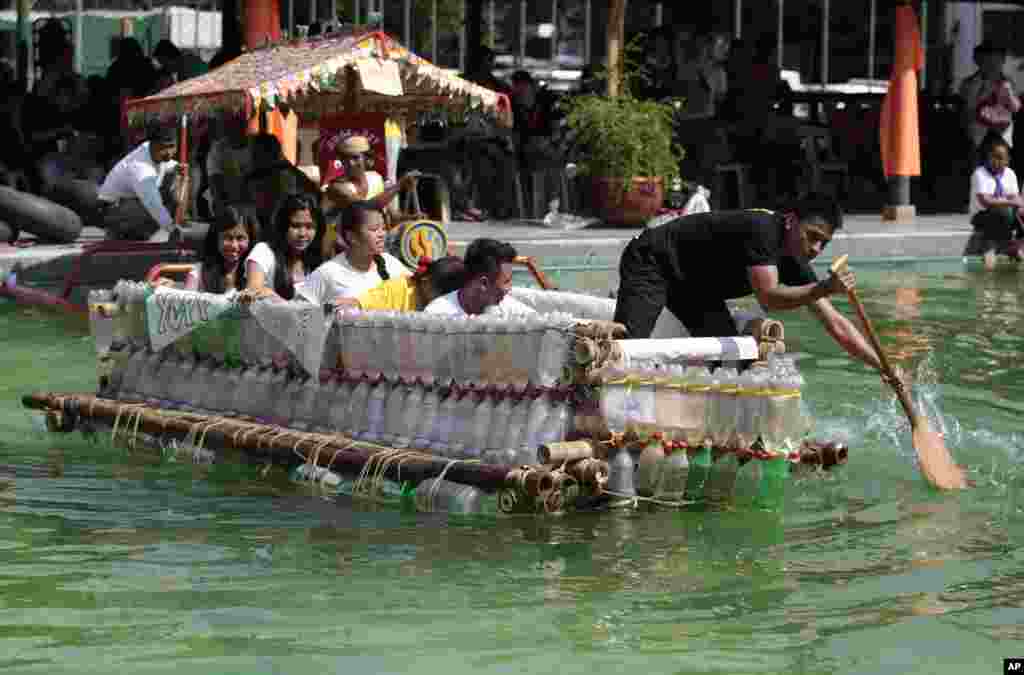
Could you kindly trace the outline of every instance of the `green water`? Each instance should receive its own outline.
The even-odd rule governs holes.
[[[917,478],[905,423],[877,377],[849,362],[807,316],[787,316],[787,345],[800,355],[820,433],[846,436],[852,448],[850,466],[828,479],[801,480],[790,488],[784,513],[668,513],[467,520],[386,510],[321,497],[276,475],[263,479],[247,466],[196,467],[71,436],[44,436],[18,406],[19,395],[31,389],[90,391],[94,372],[85,325],[1,304],[0,401],[0,671],[30,673],[624,673],[997,673],[1005,656],[1024,656],[1024,488],[1022,481],[1024,389],[1024,273],[980,274],[953,263],[861,269],[862,294],[886,341],[921,378],[931,411],[941,410],[949,444],[979,486],[963,495],[934,495]]]

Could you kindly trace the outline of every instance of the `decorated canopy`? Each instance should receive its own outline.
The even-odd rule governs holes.
[[[355,27],[320,38],[292,41],[248,52],[207,74],[180,82],[154,95],[127,103],[129,119],[134,124],[142,118],[175,116],[185,113],[257,112],[284,106],[304,117],[316,117],[334,111],[380,111],[397,114],[439,109],[480,109],[495,116],[504,124],[510,124],[510,105],[506,96],[475,84],[442,69],[411,52],[389,35]]]

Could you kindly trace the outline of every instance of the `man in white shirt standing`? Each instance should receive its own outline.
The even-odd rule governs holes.
[[[155,128],[150,134],[148,140],[135,148],[112,168],[100,188],[98,195],[103,226],[111,237],[159,242],[168,241],[172,232],[176,231],[174,220],[161,192],[164,179],[175,175],[171,172],[179,168],[173,160],[176,149],[176,128]]]
[[[480,238],[470,243],[464,256],[465,280],[462,288],[433,300],[425,309],[425,313],[455,316],[489,314],[512,316],[536,313],[533,309],[508,296],[512,283],[512,266],[517,255],[515,249],[508,243],[486,238]]]

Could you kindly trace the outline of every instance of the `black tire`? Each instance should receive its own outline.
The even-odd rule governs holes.
[[[71,210],[52,201],[7,187],[0,186],[0,219],[23,231],[36,235],[41,241],[60,243],[73,243],[82,231],[83,226],[82,219]]]
[[[103,227],[98,210],[98,193],[99,187],[91,181],[66,178],[54,184],[45,196],[48,199],[75,212],[86,226]]]
[[[0,243],[13,244],[18,238],[20,233],[17,229],[12,227],[7,222],[0,221]]]

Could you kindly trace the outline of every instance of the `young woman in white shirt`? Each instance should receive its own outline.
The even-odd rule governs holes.
[[[336,299],[354,297],[391,278],[410,275],[410,271],[395,257],[385,251],[385,228],[382,211],[373,203],[364,201],[351,204],[342,212],[337,244],[343,251],[320,266],[308,279],[302,292],[310,301],[320,304],[333,303]]]
[[[247,285],[243,296],[244,300],[275,295],[286,300],[293,299],[311,272],[321,264],[321,244],[324,232],[324,225],[319,209],[313,200],[303,195],[292,194],[286,196],[278,206],[272,225],[272,231],[265,236],[265,240],[254,247],[246,262]]]
[[[243,289],[247,286],[244,261],[252,245],[258,238],[258,229],[255,217],[239,210],[232,206],[225,206],[211,225],[204,240],[201,256],[201,263],[186,276],[185,289],[213,293],[223,293]]]

